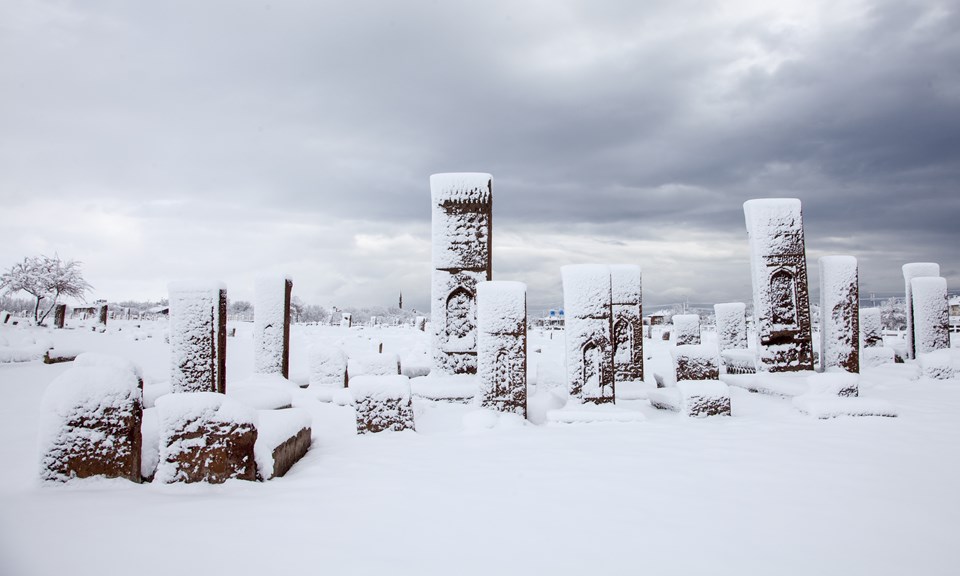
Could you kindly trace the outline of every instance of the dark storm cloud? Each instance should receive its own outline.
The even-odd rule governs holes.
[[[802,199],[811,255],[840,250],[862,257],[863,282],[888,288],[899,285],[899,265],[908,260],[939,260],[953,286],[958,283],[956,249],[960,172],[960,14],[952,2],[911,2],[758,4],[698,2],[360,2],[84,2],[10,2],[0,9],[0,69],[5,80],[0,99],[0,198],[5,206],[28,210],[66,200],[135,219],[166,240],[162,249],[187,252],[198,221],[230,238],[257,227],[259,248],[267,254],[272,236],[298,271],[317,241],[343,250],[322,253],[333,269],[360,261],[386,229],[417,244],[403,244],[411,255],[368,261],[383,270],[385,294],[410,278],[405,270],[420,269],[429,227],[428,175],[437,171],[493,172],[499,263],[507,275],[529,274],[545,302],[557,300],[557,266],[568,261],[617,257],[643,263],[659,293],[744,299],[745,279],[717,278],[712,261],[746,258],[742,202],[753,197],[791,196]],[[4,262],[57,242],[20,233],[2,254]],[[291,224],[324,226],[326,236],[268,233]],[[703,266],[701,275],[657,270],[650,266]],[[329,280],[309,277],[318,299],[330,294]],[[664,249],[662,242],[696,238],[682,253]],[[546,237],[563,244],[564,252],[536,249]],[[731,252],[707,257],[710,246],[721,244]],[[144,236],[142,251],[159,250]],[[157,274],[176,274],[174,263]]]

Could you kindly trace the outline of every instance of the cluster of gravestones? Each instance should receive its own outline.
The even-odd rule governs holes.
[[[756,333],[756,349],[749,349],[744,302],[723,303],[715,305],[719,351],[700,344],[699,316],[681,314],[673,317],[672,375],[655,375],[660,389],[650,394],[652,405],[696,416],[730,413],[729,389],[719,379],[721,364],[727,373],[736,375],[814,372],[815,362],[808,291],[805,248],[800,201],[795,199],[756,199],[743,204],[749,240]],[[526,389],[523,375],[510,367],[524,365],[521,328],[508,333],[500,325],[525,324],[508,316],[520,309],[525,290],[514,289],[515,306],[485,305],[484,299],[501,290],[491,279],[492,191],[490,174],[438,174],[431,177],[433,208],[433,250],[432,315],[434,370],[452,374],[479,372],[483,406],[519,406]],[[643,380],[641,271],[638,266],[589,264],[562,267],[565,312],[565,355],[569,396],[577,403],[603,404],[616,402],[616,382]],[[883,345],[878,309],[859,310],[858,267],[854,256],[839,255],[820,258],[821,306],[820,371],[859,374],[861,361],[861,333],[867,362],[871,365],[894,361],[895,351]],[[909,357],[917,357],[925,374],[934,378],[951,378],[946,284],[936,264],[905,264]],[[858,396],[855,378],[833,390],[839,396]],[[484,324],[497,326],[496,335]]]
[[[42,406],[41,477],[50,481],[95,476],[120,477],[135,481],[220,483],[228,479],[265,480],[281,476],[308,451],[311,441],[311,422],[307,412],[286,406],[279,410],[260,409],[226,395],[226,290],[222,285],[174,284],[170,286],[170,342],[172,354],[170,392],[155,399],[155,406],[147,407],[139,368],[117,357],[81,353],[70,369],[53,381],[46,391]],[[255,324],[255,372],[287,377],[289,352],[289,304],[292,281],[285,278],[257,282],[258,315]],[[150,445],[145,444],[147,422],[153,423]],[[154,454],[154,459],[141,458],[143,454]],[[149,410],[155,411],[150,419],[145,416]]]

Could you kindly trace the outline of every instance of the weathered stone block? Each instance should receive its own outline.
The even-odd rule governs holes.
[[[254,372],[262,374],[279,373],[285,378],[289,378],[290,322],[290,307],[292,287],[292,279],[285,277],[264,277],[257,280],[255,286],[254,325]]]
[[[941,277],[916,277],[911,280],[913,321],[913,341],[914,351],[917,356],[938,350],[950,348],[949,317],[949,309],[946,280]]]
[[[281,410],[260,410],[257,415],[257,437],[255,449],[258,479],[267,480],[285,475],[288,470],[307,453],[311,444],[312,422],[310,415],[304,410],[294,408]]]
[[[409,379],[405,376],[360,376],[352,379],[350,386],[356,412],[357,430],[359,434],[415,429],[414,418],[411,399]]]
[[[718,381],[678,381],[676,387],[679,393],[679,412],[687,416],[696,417],[719,416],[731,416],[731,404],[728,385]]]
[[[673,328],[674,343],[679,346],[686,345],[697,345],[701,344],[700,317],[695,314],[681,314],[673,316],[672,320]]]
[[[906,324],[907,354],[910,359],[916,358],[916,348],[914,340],[914,316],[912,290],[912,281],[914,278],[927,277],[940,277],[940,268],[938,263],[920,262],[918,263],[907,263],[902,266],[902,271],[905,282]]]
[[[677,381],[710,380],[717,380],[719,376],[719,369],[716,352],[712,347],[700,345],[682,345],[670,349]]]
[[[714,304],[718,345],[719,351],[747,349],[748,345],[745,310],[745,304],[741,302],[734,302]]]
[[[140,482],[142,399],[142,382],[135,371],[106,363],[99,365],[76,365],[55,379],[47,388],[41,404],[40,444],[41,454],[41,478],[45,480],[65,481],[70,479],[97,476],[126,478],[135,482]]]
[[[884,344],[883,340],[881,310],[880,308],[867,308],[859,310],[859,320],[862,348],[882,347]]]
[[[643,380],[644,374],[642,307],[642,279],[640,266],[635,265],[610,265],[611,283],[611,304],[614,375],[616,382]]]
[[[599,264],[565,265],[561,269],[563,284],[565,319],[564,330],[567,378],[570,396],[580,403],[588,402],[597,404],[615,402],[615,384],[613,358],[611,307],[611,278],[609,266]]]
[[[167,394],[156,401],[160,425],[160,459],[154,481],[165,483],[182,482],[197,482],[222,483],[229,479],[256,480],[255,444],[257,439],[256,414],[252,409],[217,392]]]
[[[345,352],[338,348],[327,347],[319,342],[311,344],[309,359],[310,364],[309,387],[318,387],[345,388],[348,384],[348,358]]]

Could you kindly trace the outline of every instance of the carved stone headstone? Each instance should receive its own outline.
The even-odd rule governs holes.
[[[670,349],[675,373],[675,381],[717,380],[719,376],[719,368],[716,351],[713,347],[702,345],[679,345]]]
[[[910,263],[902,265],[902,270],[905,282],[905,300],[906,324],[907,351],[908,357],[912,359],[916,357],[916,348],[914,340],[914,322],[913,318],[914,314],[912,304],[912,288],[911,283],[912,279],[920,277],[940,277],[940,268],[938,263],[920,262],[922,263]]]
[[[338,348],[324,346],[320,341],[311,345],[309,357],[310,366],[309,383],[310,388],[317,387],[346,388],[348,384],[348,358],[345,352]]]
[[[644,380],[642,304],[642,279],[640,265],[610,265],[611,283],[611,304],[614,375],[616,382]]]
[[[758,344],[758,370],[774,372],[808,370],[814,369],[805,248],[800,201],[796,199],[754,199],[743,203],[750,246],[752,280]]]
[[[156,399],[160,426],[159,430],[160,444],[159,464],[153,480],[164,483],[185,482],[222,483],[229,479],[257,480],[255,449],[257,435],[255,410],[222,394],[210,392],[188,394],[169,394]]]
[[[838,255],[821,257],[819,261],[820,273],[821,332],[820,337],[820,369],[839,368],[851,373],[859,373],[859,308],[858,267],[856,257]]]
[[[745,304],[741,302],[734,302],[730,303],[720,303],[714,305],[718,345],[719,351],[748,349],[748,342],[745,309]]]
[[[54,317],[54,327],[57,329],[63,329],[65,324],[66,304],[57,304],[55,308]]]
[[[432,175],[430,181],[432,200],[432,315],[431,319],[434,369],[440,374],[477,373],[476,283],[492,280],[492,176],[485,173],[449,173]]]
[[[104,301],[98,301],[97,305],[98,307],[98,323],[101,328],[105,328],[107,324],[108,314],[108,304]]]
[[[142,382],[134,371],[107,364],[84,365],[76,365],[53,380],[47,388],[41,403],[40,432],[41,467],[40,475],[43,480],[63,481],[94,476],[117,477],[140,483],[141,463]]]
[[[172,283],[169,288],[170,343],[172,355],[171,389],[175,392],[225,392],[226,352],[226,287],[220,284]]]
[[[285,378],[289,378],[290,322],[290,309],[292,286],[292,280],[286,277],[268,278],[258,278],[255,285],[254,326],[254,372],[261,374],[280,374]]]
[[[674,341],[675,345],[697,345],[701,344],[701,336],[700,317],[696,314],[679,314],[672,317]]]
[[[490,281],[477,284],[478,366],[478,377],[480,384],[480,402],[482,407],[504,412],[511,412],[526,417],[527,406],[527,370],[526,285],[519,282]]]
[[[859,320],[861,336],[861,341],[863,348],[882,347],[884,343],[883,340],[881,310],[880,308],[865,308],[859,310]]]
[[[615,384],[613,360],[611,309],[611,278],[609,266],[597,264],[566,265],[561,268],[563,284],[565,323],[564,329],[567,377],[570,396],[580,403],[615,403]]]

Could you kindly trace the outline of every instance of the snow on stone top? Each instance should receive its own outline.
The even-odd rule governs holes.
[[[699,332],[700,328],[700,317],[696,314],[677,314],[672,317],[672,323],[677,331],[686,334],[695,334]]]
[[[142,378],[142,372],[139,366],[121,357],[114,355],[101,353],[85,352],[76,356],[74,363],[74,367],[83,366],[94,367],[99,366],[118,369],[133,373],[138,378]]]
[[[939,264],[930,262],[917,262],[915,263],[907,263],[902,266],[903,277],[909,282],[912,278],[923,277],[940,277],[940,269]]]
[[[562,266],[561,271],[565,312],[567,316],[585,316],[597,314],[605,314],[610,303],[611,289],[611,283],[610,266],[601,264],[580,264]]]
[[[525,283],[512,281],[486,281],[477,284],[477,319],[478,327],[485,332],[494,334],[499,333],[514,333],[526,323],[526,295],[527,287]]]
[[[257,415],[255,410],[238,401],[232,399],[223,394],[212,392],[172,393],[158,398],[156,402],[162,430],[174,430],[180,428],[184,423],[203,418],[209,418],[219,422],[257,425]]]
[[[611,281],[611,291],[612,301],[614,304],[637,303],[641,301],[642,295],[642,280],[641,267],[638,265],[626,264],[614,264],[609,266]]]
[[[447,202],[474,202],[485,203],[491,201],[491,193],[492,175],[488,173],[468,173],[438,173],[430,176],[430,183],[432,199],[435,204],[439,204]]]
[[[363,375],[350,378],[349,389],[355,399],[366,398],[373,398],[377,400],[394,400],[407,401],[410,397],[410,383],[408,377],[402,375],[380,376],[372,376]]]
[[[776,198],[772,199],[754,199],[746,201],[743,206],[748,233],[751,240],[751,248],[755,254],[791,253],[800,251],[803,247],[799,241],[802,230],[801,201],[794,198]]]
[[[217,281],[183,280],[181,281],[176,281],[168,283],[168,291],[172,293],[176,292],[180,293],[185,292],[200,292],[226,290],[227,287],[225,283]]]
[[[719,303],[714,305],[714,311],[717,316],[742,316],[745,311],[745,303],[741,302],[730,302],[728,303]]]
[[[680,357],[684,357],[694,359],[709,360],[716,359],[717,355],[715,347],[709,345],[697,344],[695,345],[678,345],[671,348],[670,353],[674,360]]]
[[[845,293],[850,285],[857,280],[857,258],[847,255],[832,255],[819,258],[820,268],[820,276],[821,294],[827,296]]]
[[[91,412],[126,401],[131,397],[141,398],[138,376],[129,369],[103,364],[87,366],[74,366],[53,380],[47,388],[41,402],[44,413],[54,413],[64,416],[82,407],[88,408]]]

